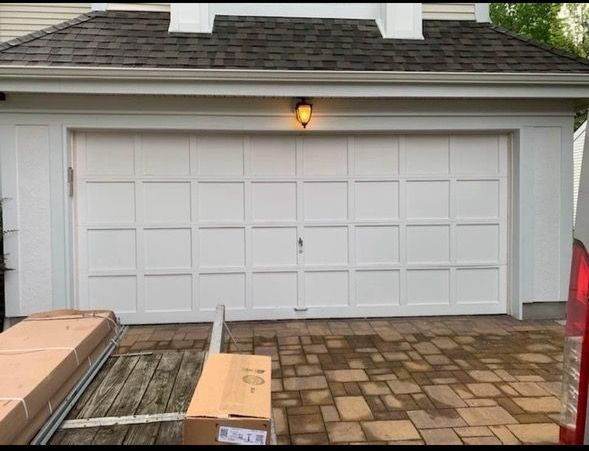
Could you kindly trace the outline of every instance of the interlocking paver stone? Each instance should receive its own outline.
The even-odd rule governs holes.
[[[452,429],[432,429],[430,430],[425,430],[421,431],[421,435],[422,435],[427,445],[461,445],[462,443],[461,439],[458,436]]]
[[[327,424],[327,429],[330,442],[335,443],[341,442],[364,441],[365,437],[359,422],[335,422]]]
[[[336,397],[335,402],[340,416],[343,421],[354,421],[372,419],[373,417],[372,413],[364,397],[360,396],[347,396],[345,397]]]
[[[557,443],[559,435],[559,427],[554,423],[545,423],[543,424],[519,424],[507,426],[512,433],[522,442],[531,444],[550,443]]]
[[[353,369],[347,370],[341,369],[343,370],[331,370],[325,371],[325,373],[327,380],[335,382],[349,382],[368,381],[368,377],[366,373],[363,369]]]
[[[358,384],[365,395],[386,395],[391,393],[390,389],[385,382],[362,382]]]
[[[302,434],[309,433],[324,432],[324,424],[322,418],[320,414],[313,414],[309,415],[289,415],[288,419],[289,425],[289,429],[291,434]]]
[[[452,389],[452,388],[446,385],[434,385],[432,386],[424,386],[423,389],[435,405],[440,408],[455,407],[466,407],[467,405]]]
[[[406,420],[394,420],[390,421],[374,421],[362,422],[362,428],[366,435],[367,440],[384,441],[407,440],[420,439],[419,433],[411,422]]]
[[[497,406],[498,407],[482,407],[460,408],[456,410],[470,426],[491,425],[497,425],[517,423],[517,420],[501,407]]]
[[[333,404],[333,400],[330,392],[327,388],[322,390],[307,390],[301,391],[301,397],[304,405],[324,405]]]
[[[391,389],[395,394],[404,394],[419,393],[423,390],[415,383],[410,381],[393,380],[395,381],[387,381],[387,383]]]
[[[552,413],[560,411],[560,401],[557,397],[549,396],[547,397],[529,397],[513,398],[513,401],[524,410],[528,412],[535,413]]]
[[[289,377],[283,379],[283,383],[285,390],[301,390],[320,389],[327,388],[327,382],[325,376],[319,375],[321,376],[297,377]]]
[[[452,409],[443,409],[441,410],[420,410],[407,412],[409,417],[418,429],[441,428],[457,427],[466,426],[466,423],[456,410]]]

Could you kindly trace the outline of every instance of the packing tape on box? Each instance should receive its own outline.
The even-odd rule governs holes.
[[[76,347],[47,347],[43,348],[38,348],[18,349],[0,350],[0,354],[14,353],[18,354],[22,354],[30,352],[40,352],[50,350],[66,350],[73,351],[76,359],[77,365],[81,365],[80,364],[78,353]]]
[[[29,411],[26,402],[23,398],[15,397],[0,397],[0,401],[17,401],[21,402],[24,408],[26,416],[27,422],[29,419]]]
[[[105,319],[111,323],[112,323],[116,331],[120,327],[119,323],[112,319],[108,313],[104,316],[101,315],[102,312],[86,312],[82,313],[68,315],[49,317],[27,317],[22,321],[47,321],[69,319],[77,319],[96,318],[100,318]]]

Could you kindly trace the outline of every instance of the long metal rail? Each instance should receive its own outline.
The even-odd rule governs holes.
[[[128,326],[122,326],[95,362],[90,367],[84,375],[60,404],[30,443],[32,445],[46,445],[56,431],[64,420],[77,401],[102,367],[110,355],[117,346],[119,340],[127,330]]]

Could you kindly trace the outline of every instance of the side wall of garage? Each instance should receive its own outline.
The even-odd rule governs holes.
[[[74,130],[87,130],[289,132],[301,132],[293,116],[291,99],[254,99],[177,97],[12,95],[0,107],[0,148],[2,193],[5,200],[3,213],[5,228],[18,230],[5,237],[9,266],[15,269],[6,275],[7,317],[17,317],[41,310],[75,306],[71,210],[72,206],[68,194],[67,169],[71,164],[71,137]],[[331,99],[314,99],[313,120],[305,132],[368,133],[507,133],[511,138],[511,196],[508,290],[508,313],[521,318],[522,303],[564,301],[567,295],[572,229],[572,143],[573,105],[565,102],[548,101],[462,100],[443,101],[397,100],[380,101]]]

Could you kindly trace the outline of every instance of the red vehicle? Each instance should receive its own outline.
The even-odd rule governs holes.
[[[589,443],[589,433],[587,409],[589,377],[589,217],[589,140],[585,137],[584,152],[577,203],[577,211],[575,223],[572,262],[569,290],[565,336],[563,387],[561,399],[561,414],[560,443],[565,444],[574,444],[579,445]]]

